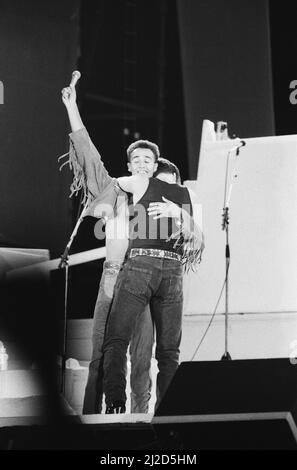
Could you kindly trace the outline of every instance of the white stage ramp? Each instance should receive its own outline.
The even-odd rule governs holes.
[[[236,357],[271,357],[288,356],[293,347],[292,343],[297,337],[297,135],[244,139],[246,145],[240,149],[239,156],[234,150],[229,157],[228,186],[232,183],[232,189],[229,207],[230,222],[229,229],[229,242],[231,254],[229,277],[230,340],[237,352]],[[216,141],[210,132],[205,131],[212,123],[204,121],[204,130],[201,146],[197,181],[189,181],[185,184],[195,190],[202,205],[203,225],[206,246],[202,262],[197,272],[186,275],[184,289],[185,297],[184,312],[189,321],[191,317],[195,324],[195,335],[198,341],[207,326],[209,317],[213,312],[225,278],[225,251],[226,235],[221,226],[224,203],[224,192],[227,157],[228,153],[239,141],[231,140]],[[225,313],[225,295],[223,295],[217,311],[218,315],[203,345],[204,354],[196,359],[214,359],[213,354],[219,343],[223,349],[224,327],[221,314]],[[189,349],[186,343],[189,339],[184,338],[183,347]],[[262,343],[257,356],[254,356],[260,342]]]

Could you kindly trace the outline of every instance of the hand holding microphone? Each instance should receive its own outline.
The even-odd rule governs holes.
[[[75,87],[77,82],[81,76],[81,73],[77,70],[72,73],[72,78],[69,86],[71,87]]]
[[[62,100],[66,107],[70,106],[76,102],[76,91],[75,87],[77,82],[81,76],[81,73],[78,71],[74,71],[72,74],[72,78],[69,86],[62,89]]]

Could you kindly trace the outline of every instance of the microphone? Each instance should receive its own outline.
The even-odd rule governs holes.
[[[240,154],[239,153],[239,149],[247,144],[246,143],[244,140],[240,140],[240,142],[235,146],[230,149],[229,152],[230,153],[236,150],[236,155]]]
[[[69,86],[71,87],[75,87],[77,82],[81,76],[81,73],[80,72],[76,70],[77,71],[73,71],[72,76],[72,78]]]

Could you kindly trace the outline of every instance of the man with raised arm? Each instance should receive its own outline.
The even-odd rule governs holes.
[[[97,217],[104,217],[106,221],[105,231],[106,239],[106,259],[104,263],[94,314],[92,340],[92,355],[84,398],[83,409],[83,414],[93,414],[102,412],[102,404],[103,390],[102,386],[103,372],[103,354],[102,350],[106,321],[111,305],[115,283],[123,262],[128,245],[127,220],[128,215],[127,206],[127,195],[119,187],[115,178],[110,177],[97,150],[93,144],[82,121],[76,102],[76,93],[75,86],[62,89],[62,100],[67,110],[71,127],[69,161],[74,173],[74,177],[70,192],[74,193],[81,189],[84,191],[84,201],[89,201],[89,208],[85,214]],[[142,312],[136,325],[132,337],[130,349],[131,363],[131,413],[148,413],[148,406],[151,394],[152,383],[150,373],[150,368],[154,338],[153,326],[149,308],[145,308]],[[157,166],[157,161],[159,154],[158,148],[154,144],[148,143],[154,152],[154,162],[146,160],[144,148],[139,160],[131,163],[130,171],[134,174],[144,172],[152,176]]]
[[[98,152],[92,143],[82,122],[76,103],[76,95],[74,85],[62,90],[62,99],[67,109],[72,131],[70,135],[70,156],[69,161],[74,173],[74,179],[71,188],[73,193],[82,188],[84,192],[84,200],[89,200],[89,208],[86,214],[106,218],[106,257],[97,300],[94,313],[93,334],[93,349],[84,401],[83,413],[96,413],[101,412],[102,402],[103,353],[102,348],[106,322],[112,300],[115,283],[121,268],[128,245],[128,224],[127,195],[121,189],[116,179],[110,177],[103,164]],[[149,310],[145,308],[137,318],[130,347],[131,365],[131,412],[147,412],[151,388],[150,365],[153,342],[153,327]],[[159,151],[158,146],[150,142],[141,140],[133,143],[127,150],[128,158],[128,168],[132,175],[144,175],[150,178],[156,170],[158,165]],[[180,218],[180,210],[178,206],[167,200],[150,207],[158,217],[171,217],[174,211]],[[178,171],[174,165],[167,161],[164,173],[157,176],[167,181],[169,176],[170,183],[175,183]],[[187,219],[185,212],[184,231],[190,233],[191,218]],[[196,241],[196,247],[200,247],[199,236],[190,237]],[[193,253],[193,249],[189,249],[188,254]],[[126,374],[126,361],[123,367]]]

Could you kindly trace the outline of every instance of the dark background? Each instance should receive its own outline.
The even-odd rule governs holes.
[[[52,257],[59,257],[67,243],[78,214],[80,197],[69,199],[70,171],[66,168],[59,173],[57,158],[68,150],[68,134],[70,130],[59,91],[70,82],[72,70],[79,69],[83,75],[78,83],[78,100],[83,120],[111,175],[120,176],[126,173],[125,148],[136,138],[145,138],[158,142],[162,154],[179,165],[183,180],[196,179],[197,175],[202,119],[228,121],[230,136],[253,137],[296,133],[296,107],[289,103],[289,83],[297,77],[297,47],[295,35],[297,4],[291,1],[245,0],[115,0],[11,1],[0,0],[0,79],[4,85],[5,102],[0,107],[0,215],[1,219],[0,246],[48,248]],[[70,268],[69,316],[73,318],[91,318],[102,267],[102,260]],[[94,219],[89,217],[83,221],[72,247],[73,253],[103,245],[93,235]],[[55,308],[63,310],[63,273],[52,274],[55,290]]]

